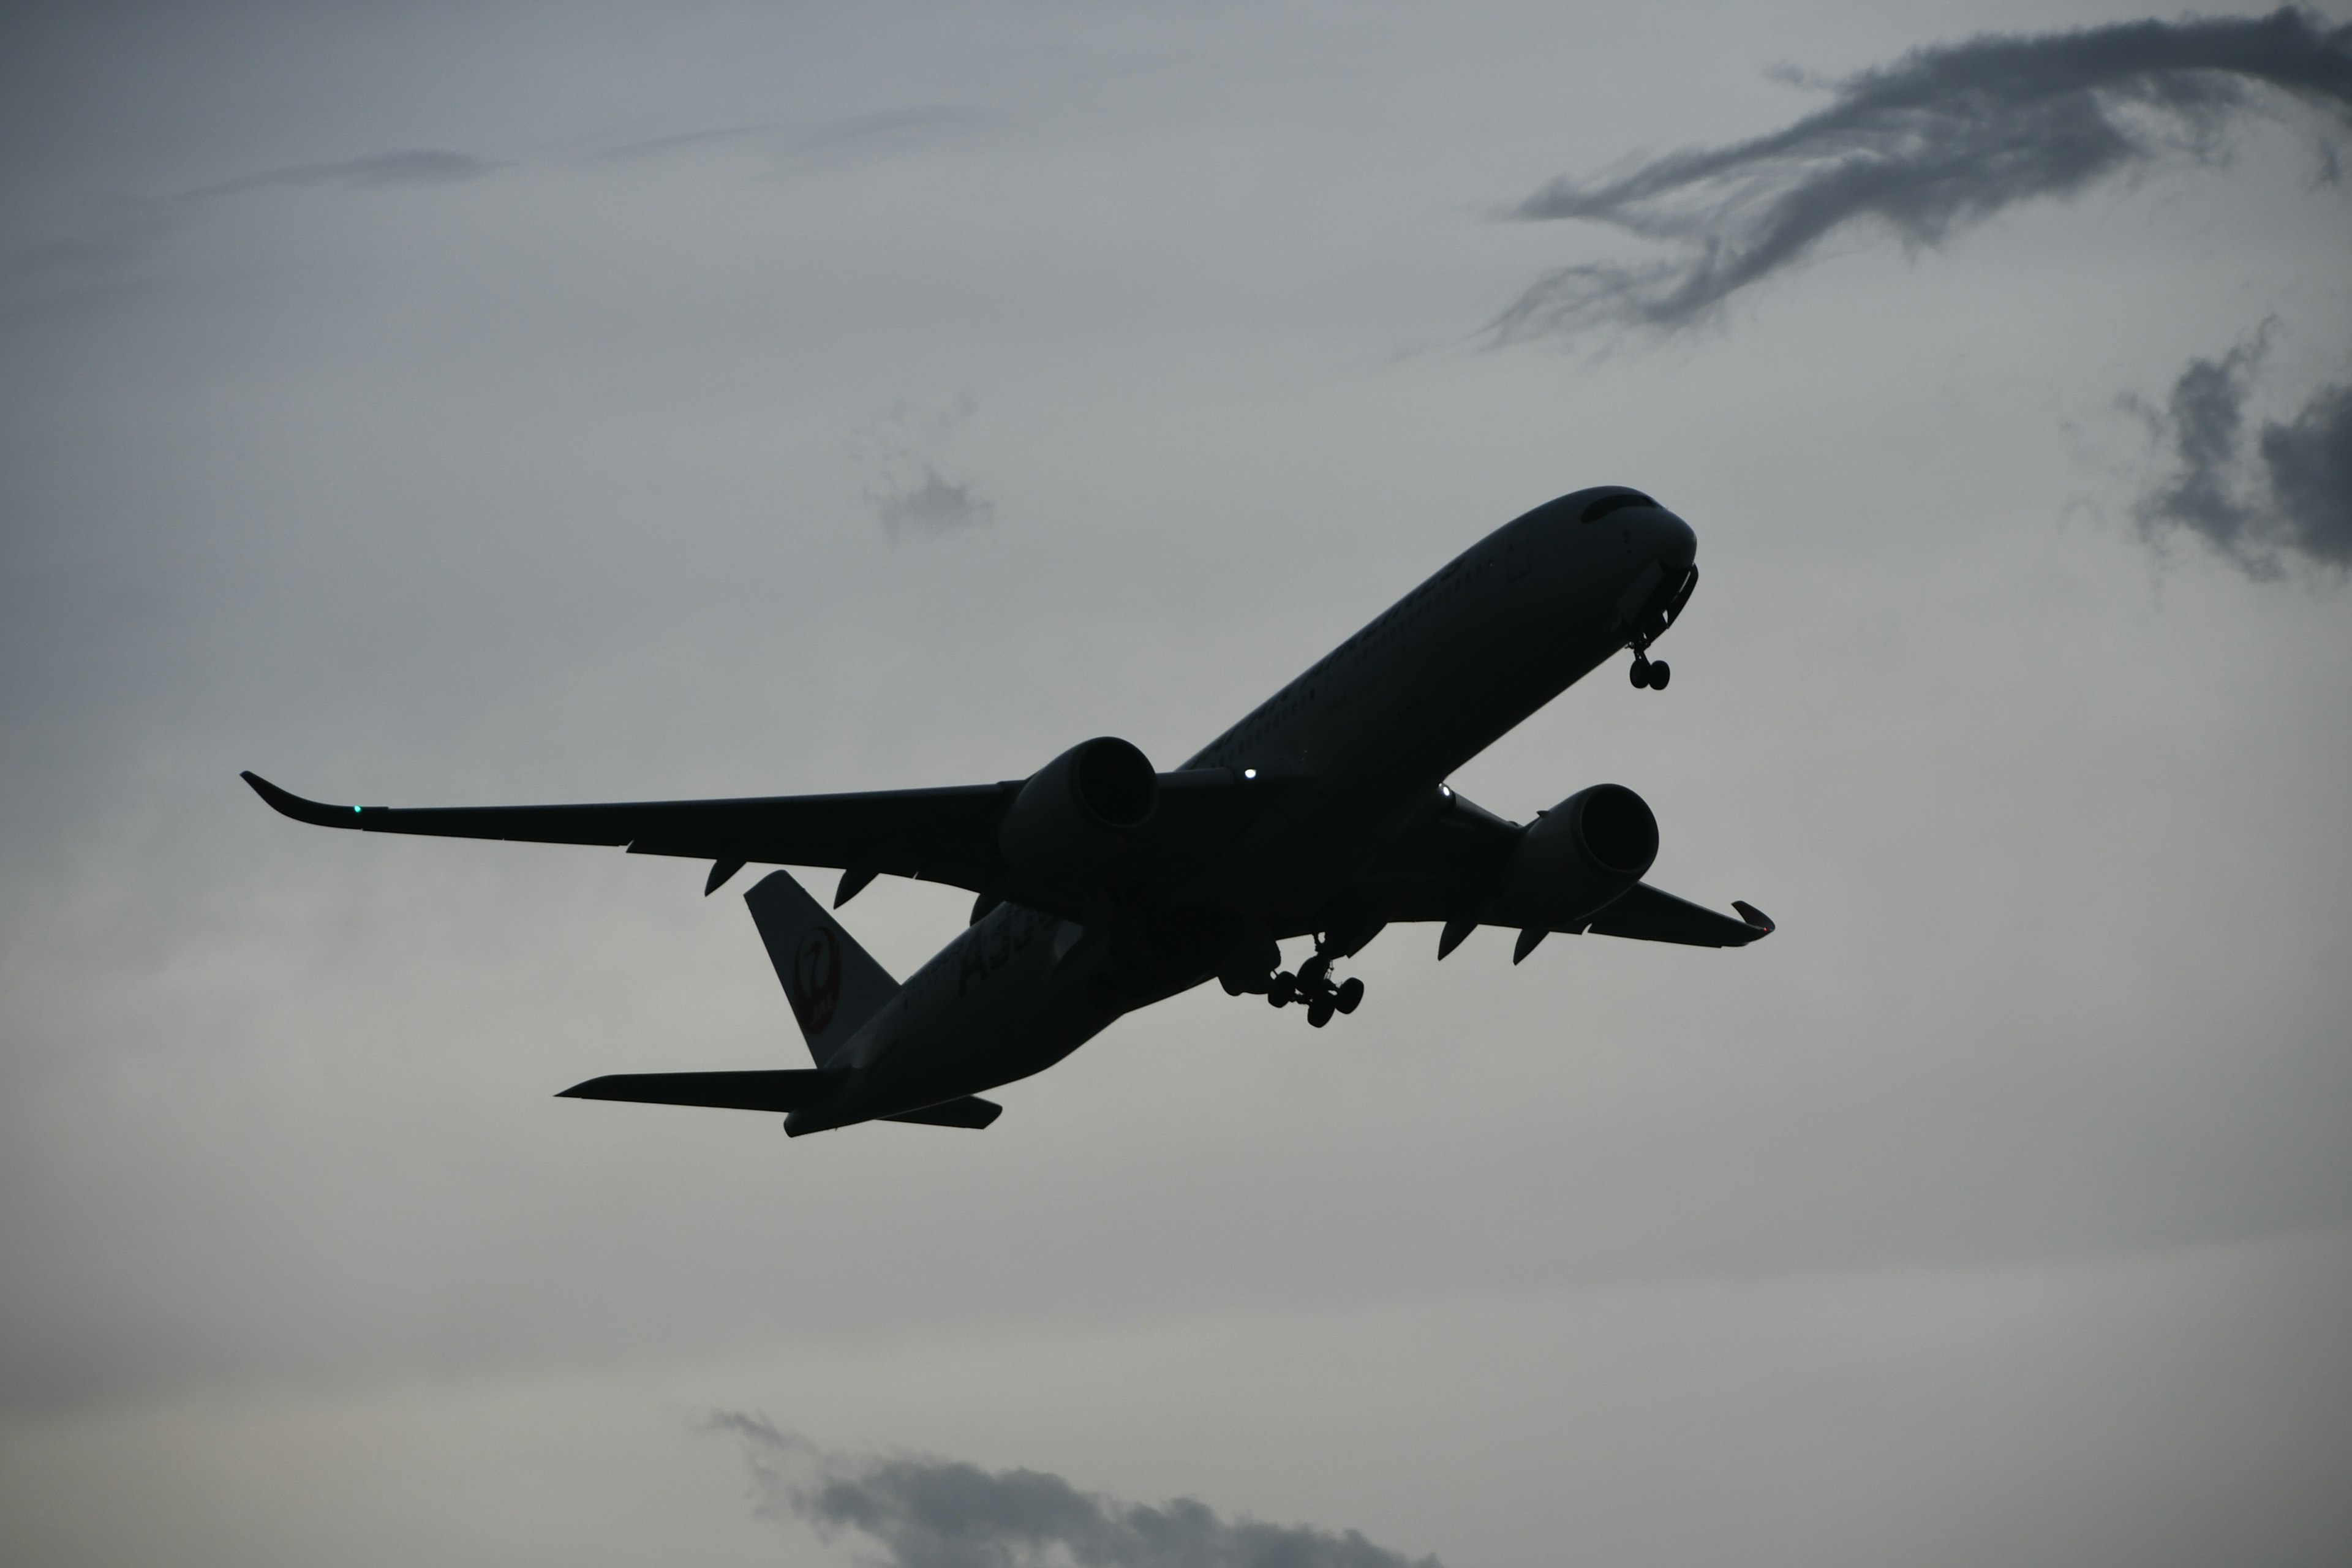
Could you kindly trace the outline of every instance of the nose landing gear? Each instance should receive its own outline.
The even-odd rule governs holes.
[[[1671,678],[1671,668],[1664,660],[1651,660],[1646,650],[1674,624],[1694,592],[1698,575],[1696,566],[1688,567],[1675,586],[1665,591],[1663,602],[1654,599],[1648,611],[1632,623],[1630,643],[1634,658],[1628,676],[1634,688],[1664,690]]]

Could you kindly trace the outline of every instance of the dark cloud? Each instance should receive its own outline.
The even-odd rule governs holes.
[[[882,495],[876,499],[877,512],[886,530],[895,536],[907,533],[935,534],[978,525],[992,520],[993,504],[977,494],[970,484],[947,482],[934,468],[925,464],[919,483],[900,492]]]
[[[1809,258],[1832,233],[1878,226],[1911,248],[1932,246],[2021,201],[2073,195],[2168,154],[2210,161],[2222,155],[2231,123],[2288,98],[2318,107],[2332,120],[2352,120],[2352,29],[2291,7],[2264,17],[2139,22],[2034,37],[1991,36],[1923,50],[1833,85],[1833,102],[1777,132],[1726,147],[1679,151],[1592,182],[1559,179],[1518,205],[1520,220],[1586,219],[1686,247],[1681,258],[1634,266],[1594,262],[1546,274],[1490,326],[1497,342],[1618,323],[1672,330],[1705,318],[1735,292]],[[2323,178],[2335,178],[2334,150],[2323,146]]]
[[[709,1426],[742,1438],[762,1493],[761,1512],[804,1522],[827,1539],[851,1532],[875,1543],[889,1568],[1018,1568],[1068,1563],[1077,1568],[1439,1568],[1434,1556],[1412,1560],[1356,1533],[1225,1519],[1197,1500],[1181,1498],[1158,1508],[1080,1491],[1055,1474],[1023,1469],[992,1472],[968,1463],[911,1457],[853,1458],[829,1455],[756,1415],[729,1413],[711,1417]]]
[[[2333,384],[2312,398],[2292,422],[2266,424],[2258,445],[2286,544],[2319,561],[2352,568],[2352,384]]]
[[[994,520],[994,504],[969,483],[950,480],[941,471],[939,451],[975,411],[975,401],[968,395],[935,411],[905,403],[856,432],[848,442],[852,456],[868,468],[867,500],[887,532],[893,537],[938,535],[983,525]]]
[[[2200,537],[2253,576],[2274,576],[2293,556],[2340,569],[2352,567],[2352,384],[2324,385],[2291,420],[2266,422],[2249,452],[2246,407],[2270,338],[2268,325],[2217,360],[2195,360],[2179,375],[2161,410],[2127,398],[2126,405],[2146,418],[2172,458],[2173,475],[2144,496],[2136,510],[2142,528],[2154,536],[2184,530]]]

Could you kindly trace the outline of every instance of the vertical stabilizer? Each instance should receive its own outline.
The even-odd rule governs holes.
[[[898,992],[898,984],[786,872],[778,870],[762,880],[744,896],[817,1067],[826,1067],[842,1046]]]

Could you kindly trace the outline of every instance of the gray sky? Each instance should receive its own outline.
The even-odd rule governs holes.
[[[2051,55],[1978,45],[2145,19],[2118,6],[79,7],[11,15],[0,35],[0,1561],[176,1564],[1247,1561],[1252,1542],[1334,1563],[2332,1564],[2352,1555],[2352,721],[2342,389],[2352,377],[2341,102],[2234,67],[2083,68],[2079,41]],[[248,766],[306,794],[388,805],[780,792],[958,783],[1019,775],[1103,731],[1168,762],[1208,738],[1454,552],[1536,502],[1590,483],[1635,484],[1688,518],[1704,569],[1664,698],[1611,669],[1534,718],[1457,779],[1479,801],[1525,816],[1602,779],[1633,785],[1662,821],[1661,886],[1720,907],[1746,898],[1780,934],[1735,953],[1549,942],[1514,970],[1492,932],[1442,964],[1433,931],[1398,928],[1366,951],[1364,1010],[1322,1032],[1213,987],[1121,1022],[980,1133],[887,1126],[786,1144],[771,1118],[553,1101],[599,1072],[788,1063],[799,1046],[754,931],[701,867],[549,847],[310,833],[268,813],[236,779]],[[1492,329],[1560,278],[1631,279],[1638,289],[1757,230],[1857,158],[1899,185],[1918,149],[1965,185],[1989,147],[2021,157],[2106,122],[2125,149],[2082,177],[2025,179],[1905,226],[1917,205],[1833,210],[1707,308],[1644,325],[1606,310],[1543,316],[1542,331]],[[849,923],[903,973],[960,927],[968,900],[878,883]],[[1052,1504],[1053,1529],[915,1530],[933,1484]],[[860,1489],[874,1529],[799,1504],[813,1475]],[[2064,57],[2006,119],[2002,82],[1968,73]],[[1133,1531],[1187,1523],[1190,1557],[1150,1558]],[[2339,47],[2340,11],[2272,25]]]

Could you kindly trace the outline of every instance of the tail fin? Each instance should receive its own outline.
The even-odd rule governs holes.
[[[824,1068],[845,1042],[897,993],[899,984],[786,872],[780,870],[765,878],[744,897],[817,1066]]]

